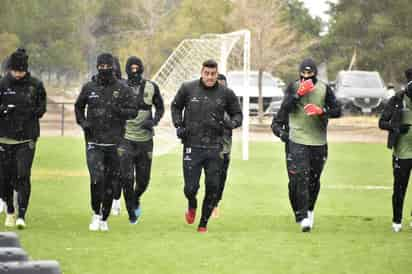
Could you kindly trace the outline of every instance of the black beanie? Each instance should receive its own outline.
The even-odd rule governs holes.
[[[132,57],[129,57],[126,64],[126,68],[125,69],[127,74],[130,75],[131,73],[131,65],[138,65],[139,67],[138,71],[137,72],[138,74],[142,74],[144,72],[144,68],[143,63],[141,59],[135,56],[130,56]]]
[[[113,66],[114,59],[112,55],[109,53],[101,53],[97,58],[97,66],[106,64],[107,65]]]
[[[227,79],[225,75],[223,74],[218,74],[217,80],[222,80],[227,81]]]
[[[408,82],[412,81],[412,68],[408,68],[405,72],[405,76]]]
[[[20,48],[10,55],[8,66],[10,70],[21,71],[28,71],[28,55],[26,54],[26,50],[22,48]]]
[[[303,60],[299,67],[299,73],[300,73],[306,70],[309,71],[314,72],[315,75],[317,75],[317,68],[316,64],[313,59],[308,58],[308,59]]]

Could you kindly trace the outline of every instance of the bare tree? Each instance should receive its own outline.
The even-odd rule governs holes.
[[[249,29],[252,34],[251,54],[252,58],[252,67],[258,71],[259,107],[258,113],[260,124],[263,120],[263,106],[262,87],[263,71],[276,71],[277,66],[297,57],[302,54],[307,47],[312,45],[317,41],[304,39],[283,19],[285,10],[284,3],[282,0],[239,0],[234,3],[234,9],[229,18],[229,23],[238,28],[241,27]]]

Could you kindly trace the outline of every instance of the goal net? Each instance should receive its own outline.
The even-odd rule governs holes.
[[[206,34],[197,39],[186,39],[182,41],[157,72],[152,79],[152,80],[158,84],[165,100],[166,105],[169,106],[178,89],[183,82],[199,78],[202,64],[206,59],[213,59],[219,62],[219,72],[225,74],[231,70],[242,71],[246,77],[243,77],[245,91],[249,85],[250,61],[250,31],[246,30],[222,34]],[[242,129],[242,141],[243,159],[247,161],[248,157],[249,121],[249,99],[245,94],[243,100],[243,115],[244,119]],[[158,137],[173,135],[171,129],[159,128],[159,132]],[[165,120],[171,121],[169,110],[168,115]]]

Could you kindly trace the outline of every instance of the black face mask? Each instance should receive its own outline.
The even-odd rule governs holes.
[[[107,69],[98,69],[98,75],[99,79],[103,81],[104,83],[108,83],[109,82],[113,79],[114,79],[113,73],[113,69],[111,68]]]
[[[301,73],[300,78],[302,80],[311,80],[315,83],[317,76],[316,78],[316,74],[312,75],[314,76],[306,77],[302,76],[303,73],[301,71],[302,75]]]
[[[139,83],[141,82],[142,78],[142,74],[139,72],[130,72],[128,75],[128,79],[132,81],[132,82]]]

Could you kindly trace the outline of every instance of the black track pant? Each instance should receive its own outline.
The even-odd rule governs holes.
[[[393,223],[402,223],[402,218],[403,206],[406,192],[411,171],[412,165],[412,159],[400,159],[393,157],[393,172],[394,180],[392,200],[393,214]]]
[[[25,218],[25,215],[28,208],[31,191],[31,169],[35,152],[35,142],[32,141],[21,144],[12,145],[0,144],[0,177],[3,181],[3,188],[2,186],[3,197],[7,204],[7,213],[11,214],[15,212],[15,209],[13,203],[13,199],[14,189],[17,193],[18,207],[18,218]]]
[[[152,160],[153,142],[152,140],[145,142],[136,142],[127,140],[123,140],[119,146],[118,151],[120,162],[120,173],[121,183],[123,188],[126,205],[130,220],[135,217],[134,210],[140,206],[140,199],[142,195],[147,189],[150,179]]]
[[[221,159],[220,149],[209,149],[185,147],[183,155],[184,189],[185,195],[188,200],[188,208],[197,208],[197,201],[196,197],[200,186],[199,182],[202,170],[204,168],[205,176],[205,196],[203,201],[201,218],[199,226],[203,227],[207,226],[208,221],[213,210],[217,203],[217,199],[219,188],[222,163],[222,157]]]
[[[107,220],[111,209],[113,197],[113,179],[117,176],[119,167],[119,162],[117,154],[117,146],[105,146],[93,144],[88,144],[86,153],[87,159],[87,163],[91,180],[91,206],[94,213],[99,215],[102,214],[102,220]]]
[[[310,146],[298,144],[289,141],[286,149],[288,174],[289,178],[289,197],[292,208],[295,214],[296,222],[299,222],[307,217],[307,211],[309,210],[313,212],[320,188],[320,177],[327,158],[327,145],[321,146]]]
[[[223,156],[223,160],[220,177],[220,181],[218,193],[217,204],[222,200],[223,193],[225,186],[227,178],[228,170],[230,162],[230,153],[224,153]]]
[[[118,200],[121,198],[122,186],[121,182],[119,176],[120,178],[120,171],[114,176],[112,184],[113,186],[113,199]]]

